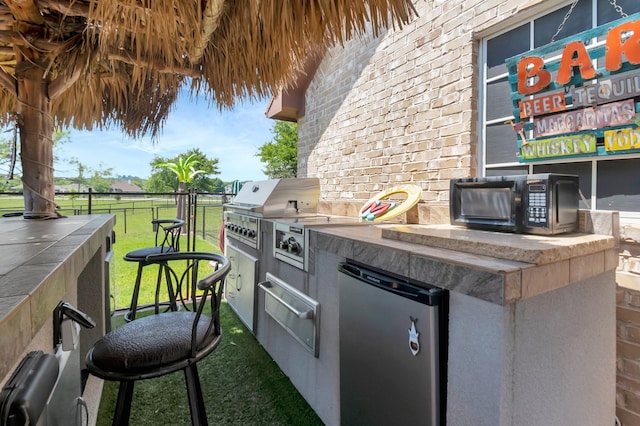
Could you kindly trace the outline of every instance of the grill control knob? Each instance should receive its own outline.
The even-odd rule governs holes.
[[[302,248],[300,244],[296,241],[290,241],[287,249],[289,253],[298,254],[302,251]]]
[[[279,248],[282,250],[288,250],[288,242],[283,240],[279,242]]]
[[[248,236],[251,238],[255,238],[256,234],[256,231],[254,230],[249,230],[248,232]]]

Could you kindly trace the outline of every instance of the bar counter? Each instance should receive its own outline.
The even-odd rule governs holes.
[[[317,254],[338,259],[351,259],[363,264],[449,290],[446,418],[448,424],[492,425],[612,424],[615,416],[616,355],[615,271],[618,261],[617,213],[580,212],[585,223],[580,232],[554,236],[519,235],[466,229],[447,225],[387,225],[328,227],[312,231],[310,238]]]
[[[26,220],[21,217],[10,217],[0,218],[0,316],[0,387],[4,384],[23,356],[30,351],[37,350],[53,353],[52,312],[61,299],[70,303],[93,318],[98,325],[92,330],[82,329],[80,336],[81,355],[87,352],[89,346],[105,333],[108,328],[109,307],[108,268],[107,258],[114,242],[115,215],[80,215],[47,220]]]

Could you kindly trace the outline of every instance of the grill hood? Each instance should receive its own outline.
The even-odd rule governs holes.
[[[240,211],[247,214],[265,218],[292,217],[317,214],[317,208],[320,195],[320,184],[318,178],[290,178],[288,179],[275,179],[260,181],[247,182],[234,198],[233,202],[223,205],[231,210]]]

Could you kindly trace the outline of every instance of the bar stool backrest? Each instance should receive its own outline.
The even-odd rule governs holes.
[[[179,251],[179,241],[182,229],[185,223],[184,220],[178,219],[154,219],[152,221],[153,229],[155,233],[155,245],[159,247],[173,249],[170,251]],[[166,252],[164,249],[162,252]]]

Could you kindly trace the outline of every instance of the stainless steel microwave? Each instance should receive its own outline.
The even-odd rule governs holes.
[[[531,175],[520,175],[453,179],[450,183],[450,218],[452,224],[465,226],[469,228],[510,232],[548,235],[576,231],[578,227],[579,183],[579,176],[558,174],[533,174]]]

